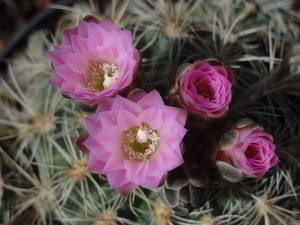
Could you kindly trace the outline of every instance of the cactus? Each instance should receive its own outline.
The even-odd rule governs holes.
[[[300,205],[298,199],[300,194],[299,169],[300,122],[299,117],[300,103],[299,13],[293,8],[293,1],[269,0],[258,1],[218,0],[209,1],[183,0],[107,0],[103,1],[85,0],[70,6],[52,4],[48,6],[64,12],[54,31],[46,28],[29,34],[27,46],[13,55],[7,64],[7,72],[2,76],[0,86],[0,172],[0,224],[34,224],[38,225],[55,224],[89,224],[93,225],[124,224],[261,224],[300,224]],[[236,75],[232,90],[232,99],[227,113],[214,122],[204,122],[202,128],[189,127],[190,131],[184,138],[181,146],[185,163],[169,172],[163,185],[158,188],[138,187],[125,196],[111,188],[105,177],[88,169],[88,157],[76,145],[76,139],[86,130],[85,119],[91,112],[84,112],[71,100],[63,97],[59,89],[50,85],[48,81],[52,70],[48,52],[61,42],[63,30],[76,27],[86,15],[91,15],[101,21],[111,18],[119,28],[133,31],[133,46],[141,52],[143,73],[141,88],[148,92],[156,88],[166,103],[176,80],[176,71],[181,65],[218,56],[218,66],[222,64]],[[256,178],[246,176],[234,183],[224,179],[214,161],[218,147],[215,140],[232,128],[232,124],[242,118],[248,118],[258,124],[273,136],[280,162],[267,176]]]

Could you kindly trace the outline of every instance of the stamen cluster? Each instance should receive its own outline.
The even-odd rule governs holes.
[[[105,63],[101,64],[96,62],[93,63],[95,64],[91,66],[91,77],[87,82],[88,90],[92,92],[99,92],[105,89],[109,89],[110,88],[116,83],[119,78],[119,72],[118,68],[115,64],[111,64]]]
[[[131,129],[125,132],[124,150],[128,158],[128,159],[133,160],[145,161],[149,159],[149,157],[155,153],[159,145],[160,137],[158,132],[154,130],[152,130],[147,124],[143,124],[139,127],[131,128]]]

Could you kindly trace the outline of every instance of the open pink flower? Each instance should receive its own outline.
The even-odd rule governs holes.
[[[246,176],[247,177],[259,178],[266,174],[269,170],[279,162],[279,159],[276,153],[276,147],[273,142],[273,138],[270,133],[265,132],[261,126],[248,119],[242,119],[237,122],[236,127],[225,133],[219,138],[219,147],[215,161],[218,168],[224,178],[232,182],[237,182]]]
[[[210,59],[196,61],[192,64],[183,64],[177,71],[175,87],[173,91],[174,93],[174,104],[187,110],[188,110],[190,116],[198,116],[200,121],[205,121],[212,118],[213,119],[223,117],[227,111],[232,98],[231,91],[232,85],[234,78],[233,74],[231,70],[223,66],[221,62],[214,58],[208,58]]]
[[[120,96],[113,98],[102,99],[95,113],[85,118],[87,129],[78,139],[77,142],[78,147],[89,157],[88,168],[106,177],[112,189],[115,189],[122,194],[126,195],[139,185],[151,188],[157,188],[164,180],[167,172],[182,164],[183,162],[181,147],[181,141],[186,132],[184,127],[186,119],[186,111],[173,107],[165,106],[158,92],[154,90],[148,94],[140,90],[134,90],[127,99]]]
[[[74,100],[79,100],[86,104],[97,104],[99,99],[113,96],[118,93],[131,84],[135,73],[140,64],[141,57],[139,51],[132,46],[132,36],[131,31],[118,28],[111,18],[101,22],[92,16],[88,16],[82,21],[80,21],[77,28],[64,30],[61,45],[54,46],[54,50],[48,53],[53,65],[54,70],[51,75],[49,80],[50,84],[60,88],[63,93]]]

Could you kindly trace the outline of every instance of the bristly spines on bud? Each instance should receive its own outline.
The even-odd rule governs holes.
[[[182,216],[188,216],[193,210],[198,209],[206,204],[212,189],[211,188],[212,182],[207,170],[206,166],[198,162],[192,157],[186,155],[184,158],[185,162],[180,166],[169,172],[164,184],[163,193],[163,197],[168,205],[177,215]]]

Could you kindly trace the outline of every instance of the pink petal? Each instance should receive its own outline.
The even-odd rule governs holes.
[[[270,167],[272,167],[279,163],[280,160],[279,159],[277,155],[275,153],[270,162]]]
[[[166,121],[167,119],[172,120],[176,120],[180,125],[184,127],[184,126],[186,122],[187,115],[187,111],[179,108],[171,107],[166,106],[166,107],[163,111],[163,120]]]
[[[50,76],[49,81],[50,84],[52,85],[60,88],[62,84],[64,81],[55,71],[53,71]]]
[[[114,189],[118,187],[122,186],[130,182],[127,180],[125,175],[126,171],[123,169],[124,170],[112,171],[105,173],[105,177],[106,176],[111,188]]]
[[[48,53],[49,57],[51,60],[53,67],[56,67],[60,65],[64,64],[64,63],[60,56],[63,54],[69,53],[71,51],[63,50],[56,50],[54,51],[49,51]]]
[[[76,32],[77,36],[85,38],[88,38],[88,22],[84,21],[79,21]]]
[[[116,96],[116,98],[111,108],[111,110],[119,110],[121,107],[123,111],[124,110],[129,112],[137,116],[142,112],[142,109],[139,104],[137,104],[129,100],[119,96]]]
[[[148,162],[144,162],[132,160],[125,160],[125,167],[126,173],[125,175],[127,179],[131,182],[142,185],[144,181],[146,176],[146,172],[148,168],[147,163],[148,165]]]
[[[111,153],[105,149],[103,147],[102,149],[100,148],[96,149],[93,149],[95,150],[91,151],[98,161],[100,162],[100,161],[104,163],[104,164],[108,161],[111,156]],[[90,155],[89,158],[91,157]],[[102,171],[101,173],[103,173]]]
[[[88,33],[87,38],[87,46],[90,51],[92,51],[96,49],[98,47],[103,45],[103,41],[108,34],[109,36],[109,32],[107,31],[101,26],[95,23],[88,23],[87,29]]]
[[[63,64],[57,67],[56,68],[56,73],[69,84],[73,86],[74,87],[76,87],[77,84],[80,83],[84,86],[86,86],[86,81],[83,75],[78,73],[74,71],[69,69],[69,67],[65,64]]]
[[[124,163],[126,161],[125,154],[123,150],[124,149],[119,148],[118,149],[114,149],[113,151],[110,150],[112,153],[107,161],[103,170],[104,175],[110,171],[119,171],[124,169],[125,168]]]
[[[137,187],[140,186],[134,183],[130,182],[128,183],[123,185],[116,188],[117,191],[122,195],[127,195]]]
[[[97,160],[96,156],[91,153],[89,154],[88,169],[94,172],[96,172],[100,174],[102,174],[103,173],[103,169],[105,165],[105,162],[100,162],[102,161]]]
[[[138,62],[140,62],[142,59],[142,55],[140,51],[135,48],[132,50],[132,55],[134,59]],[[138,63],[137,68],[139,65]]]
[[[70,37],[72,49],[73,52],[82,53],[81,50],[81,49],[80,45],[79,45],[77,40],[78,36],[73,34],[71,34]]]
[[[253,123],[254,124],[251,124],[247,126],[240,129],[239,130],[239,140],[244,140],[251,134],[255,136],[261,136],[259,135],[264,133],[260,132],[264,129],[263,128],[257,124]]]
[[[122,42],[122,46],[124,46],[124,50],[127,51],[131,51],[135,48],[132,47],[132,32],[128,30],[120,30],[120,41]]]
[[[168,137],[168,135],[173,135],[177,137],[177,138],[182,137],[182,139],[187,131],[188,130],[184,129],[185,121],[187,117],[187,113],[186,112],[182,110],[182,111],[178,109],[178,112],[183,112],[179,114],[178,115],[175,111],[168,111],[170,110],[165,111],[163,117],[162,116],[163,122],[163,124],[159,129],[160,136],[161,135],[165,137]]]
[[[88,149],[89,149],[90,153],[91,153],[95,156],[97,157],[103,153],[100,152],[105,152],[107,151],[100,142],[96,139],[92,137],[90,137],[86,139],[82,144],[83,145]]]
[[[101,99],[99,100],[99,104],[96,111],[97,111],[97,113],[106,111],[110,111],[114,101],[116,100],[113,98],[104,98],[106,99]]]
[[[66,82],[65,81],[64,79],[60,86],[61,91],[64,92],[68,93],[68,95],[72,98],[73,98],[72,95],[74,96],[75,94],[75,98],[74,98],[75,100],[77,95],[76,92],[76,86],[74,91],[74,86]]]
[[[210,66],[208,62],[201,60],[194,62],[192,68],[189,70],[191,71],[195,70],[200,69],[205,72],[206,70],[206,72],[211,70],[212,67]]]
[[[82,55],[84,55],[86,58],[91,60],[92,61],[96,61],[96,62],[100,61],[98,56],[97,56],[93,53],[97,50],[93,49],[91,51],[88,47],[88,40],[89,39],[85,38],[79,36],[76,38],[78,46],[80,47],[80,51]]]
[[[116,126],[117,124],[117,119],[118,112],[116,111],[107,111],[105,112],[97,113],[90,115],[85,118],[86,126],[90,131],[91,129],[91,135],[95,133],[95,131],[99,132],[99,129],[104,130],[108,129],[113,126]]]
[[[163,135],[163,138],[162,138],[164,142],[170,149],[174,149],[180,144],[183,137],[186,131],[186,130],[180,131],[176,130],[175,133],[172,129],[168,134]],[[180,135],[176,135],[180,132],[181,131],[181,133]]]
[[[62,45],[69,45],[71,44],[70,35],[71,34],[77,34],[77,30],[75,29],[67,29],[63,31],[62,39],[61,44]]]
[[[89,51],[97,58],[97,62],[102,63],[117,64],[117,59],[114,55],[111,49],[110,49],[106,46],[99,46],[94,49]]]
[[[142,186],[150,188],[158,188],[161,184],[162,183],[162,179],[166,176],[166,172],[165,174],[160,174],[159,176],[151,177],[147,177],[147,178]]]
[[[148,163],[147,177],[152,177],[161,176],[161,174],[163,174],[167,172],[162,156],[159,154],[155,154],[151,156]]]
[[[172,151],[170,151],[170,147],[165,144],[166,143],[161,143],[159,147],[159,149],[156,154],[159,153],[163,159],[165,166],[166,170],[169,171],[175,168],[180,165],[184,162],[180,152],[180,149],[178,145],[178,148]],[[177,154],[173,154],[176,153],[177,151]]]
[[[83,98],[93,99],[95,97],[95,93],[89,92],[88,91],[85,85],[81,84],[82,83],[77,83],[77,84],[75,88],[74,94],[76,94],[78,96],[85,97]],[[77,99],[75,96],[74,99]]]
[[[95,137],[103,146],[107,151],[112,152],[113,152],[120,149],[124,141],[124,132],[117,127],[118,126],[113,126],[106,130],[101,132]]]
[[[117,26],[111,18],[109,18],[105,20],[99,25],[106,30],[106,31],[111,32],[114,30],[120,30],[119,26],[118,28]]]
[[[145,110],[139,115],[138,119],[141,123],[145,123],[149,125],[152,129],[158,129],[162,126],[163,122],[162,117],[162,110],[157,108],[158,107],[152,107]]]
[[[127,85],[132,82],[132,77],[134,73],[137,68],[138,64],[138,60],[134,59],[132,55],[132,52],[119,52],[118,60],[118,64],[120,76],[120,84],[125,85],[125,84]]]
[[[100,117],[103,131],[104,130],[109,129],[109,127],[116,126],[118,125],[118,119],[117,121],[118,116],[118,112],[116,111],[107,111],[109,112],[105,112],[101,113],[101,117]]]
[[[148,94],[143,90],[139,89],[136,89],[130,93],[127,99],[131,101],[136,103],[140,100],[146,95]]]
[[[141,125],[141,123],[140,121],[135,115],[128,111],[124,110],[120,110],[118,114],[117,119],[118,125],[121,130],[126,131],[134,127],[137,127]]]
[[[102,126],[99,114],[97,113],[90,115],[86,117],[85,118],[85,122],[86,126],[90,131],[94,131],[94,130],[99,128],[102,129]]]
[[[144,110],[145,110],[152,107],[154,102],[156,107],[163,106],[164,106],[164,103],[160,95],[157,90],[154,89],[154,90],[149,93],[141,99],[138,103],[143,109]]]
[[[89,63],[87,59],[81,54],[77,53],[66,53],[68,54],[61,55],[61,58],[64,63],[72,70],[77,73],[81,74],[86,73],[88,73],[89,69]]]
[[[122,43],[121,37],[120,36],[121,34],[119,29],[118,29],[111,31],[109,34],[105,35],[105,39],[103,41],[103,45],[110,49],[113,53],[115,57],[118,57],[119,53],[125,51],[125,49]]]

